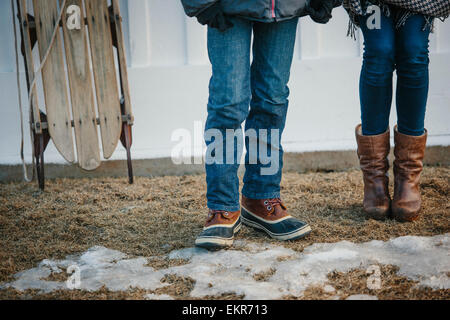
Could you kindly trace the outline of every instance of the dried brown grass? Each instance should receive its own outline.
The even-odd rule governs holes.
[[[327,292],[321,287],[312,287],[307,289],[302,299],[310,300],[321,299],[345,299],[353,295],[365,295],[376,296],[381,300],[446,300],[450,299],[450,294],[449,290],[433,290],[429,288],[419,286],[417,282],[398,275],[398,267],[394,266],[387,265],[380,266],[381,276],[381,284],[380,289],[369,289],[367,283],[369,276],[365,270],[356,269],[346,273],[334,272],[328,275],[329,284],[337,290],[334,292]]]
[[[192,246],[196,236],[202,229],[206,213],[204,175],[176,177],[138,178],[135,184],[130,187],[125,179],[86,179],[78,180],[60,179],[48,182],[46,191],[42,193],[36,190],[36,186],[23,183],[0,184],[0,283],[9,280],[13,274],[32,267],[45,258],[59,259],[71,254],[83,252],[93,246],[99,245],[124,252],[131,256],[161,256],[173,250]],[[361,173],[355,170],[343,172],[301,174],[292,172],[285,174],[282,186],[283,198],[293,215],[310,223],[314,231],[308,238],[300,241],[284,243],[286,247],[299,251],[314,243],[322,242],[386,240],[405,235],[430,236],[450,232],[449,217],[450,213],[449,192],[450,168],[446,167],[435,168],[429,167],[424,170],[422,182],[423,206],[422,218],[414,223],[403,224],[392,221],[379,222],[365,219],[362,208],[363,187]],[[0,294],[1,299],[29,297],[71,299],[142,299],[144,291],[134,290],[124,293],[114,293],[103,290],[96,293],[70,292],[57,292],[45,295],[36,295],[32,292],[18,293],[13,290],[2,290]],[[250,241],[277,243],[256,231],[244,227],[238,238]],[[159,269],[185,262],[157,259],[149,264]],[[219,298],[240,298],[230,294]],[[406,290],[398,290],[398,297],[404,297],[400,293]],[[180,294],[184,296],[188,289],[183,289]],[[320,294],[310,296],[320,298]],[[410,294],[406,297],[416,297]]]

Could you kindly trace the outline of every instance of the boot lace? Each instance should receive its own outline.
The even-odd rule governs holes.
[[[287,209],[280,198],[275,198],[273,199],[269,199],[264,202],[264,206],[265,205],[267,210],[272,214],[275,212],[275,208],[278,206],[280,206],[285,210]]]
[[[219,215],[223,218],[225,219],[229,219],[229,217],[230,213],[228,211],[216,210],[210,210],[208,215],[208,219],[207,222],[211,222],[217,215]]]

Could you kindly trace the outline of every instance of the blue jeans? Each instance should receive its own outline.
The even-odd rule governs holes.
[[[381,29],[369,30],[367,26],[367,17],[360,17],[360,23],[364,38],[365,51],[360,81],[360,93],[363,135],[377,135],[385,132],[389,126],[389,119],[393,95],[393,71],[397,70],[397,90],[396,94],[398,125],[399,132],[406,135],[419,136],[424,135],[424,123],[429,86],[429,30],[424,29],[426,21],[422,15],[412,15],[406,22],[404,26],[396,29],[393,17],[396,13],[394,8],[390,17],[381,14]]]
[[[256,161],[251,162],[247,152],[246,159],[246,169],[242,194],[251,199],[280,198],[280,186],[283,162],[283,151],[280,141],[285,125],[288,103],[289,90],[287,85],[290,77],[298,19],[293,19],[281,22],[266,23],[256,22],[236,17],[231,19],[234,27],[224,32],[208,28],[208,50],[213,72],[210,84],[210,94],[208,106],[208,117],[205,129],[220,131],[223,135],[224,163],[206,163],[208,207],[213,210],[240,211],[238,171],[240,160],[238,155],[242,152],[243,144],[235,143],[227,149],[226,133],[228,129],[236,130],[241,128],[245,120],[245,131],[252,130],[257,134],[256,142],[267,142],[268,154],[277,158],[279,165],[275,173],[268,175],[261,174],[261,170],[269,165],[262,161],[258,152]],[[243,130],[235,136],[245,142],[248,151],[250,139],[244,139]],[[273,144],[271,129],[278,129],[280,134],[273,137],[277,143]],[[205,138],[209,150],[216,139]],[[226,155],[232,152],[233,162],[225,162]],[[269,134],[263,140],[259,139],[261,130],[265,131]],[[253,35],[253,60],[251,60],[252,33]]]

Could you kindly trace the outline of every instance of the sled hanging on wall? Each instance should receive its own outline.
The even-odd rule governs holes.
[[[82,169],[90,171],[98,168],[101,164],[100,141],[102,146],[103,157],[108,160],[113,154],[120,140],[127,152],[129,182],[133,184],[133,170],[131,161],[132,127],[134,119],[131,108],[121,15],[118,0],[31,0],[16,0],[22,41],[21,51],[24,59],[30,102],[30,121],[33,137],[36,170],[40,188],[44,189],[45,184],[44,165],[44,152],[51,138],[59,153],[70,163],[77,163]],[[36,44],[39,50],[43,88],[45,101],[45,113],[41,110],[36,92],[35,79],[35,65],[32,51]],[[33,11],[27,6],[31,2]],[[100,126],[100,138],[98,132]]]

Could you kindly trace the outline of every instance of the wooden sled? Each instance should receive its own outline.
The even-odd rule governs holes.
[[[70,163],[77,162],[82,169],[90,171],[96,169],[101,165],[100,148],[101,142],[104,159],[109,159],[113,154],[120,140],[127,152],[129,182],[133,184],[133,171],[131,157],[133,115],[131,109],[126,60],[120,10],[118,0],[82,0],[66,0],[65,7],[60,8],[64,2],[60,0],[32,0],[33,16],[27,5],[27,0],[16,0],[22,41],[21,49],[25,65],[28,90],[36,90],[34,86],[29,87],[35,77],[32,51],[34,46],[38,46],[41,62],[48,51],[48,58],[42,68],[42,79],[45,102],[45,113],[40,111],[37,93],[32,95],[30,120],[34,140],[36,167],[39,185],[43,191],[45,185],[44,164],[44,152],[51,138],[59,152]],[[62,9],[62,17],[58,27],[56,25]],[[52,37],[56,29],[62,29],[62,37],[59,31]],[[98,135],[98,125],[100,129],[100,139]]]

